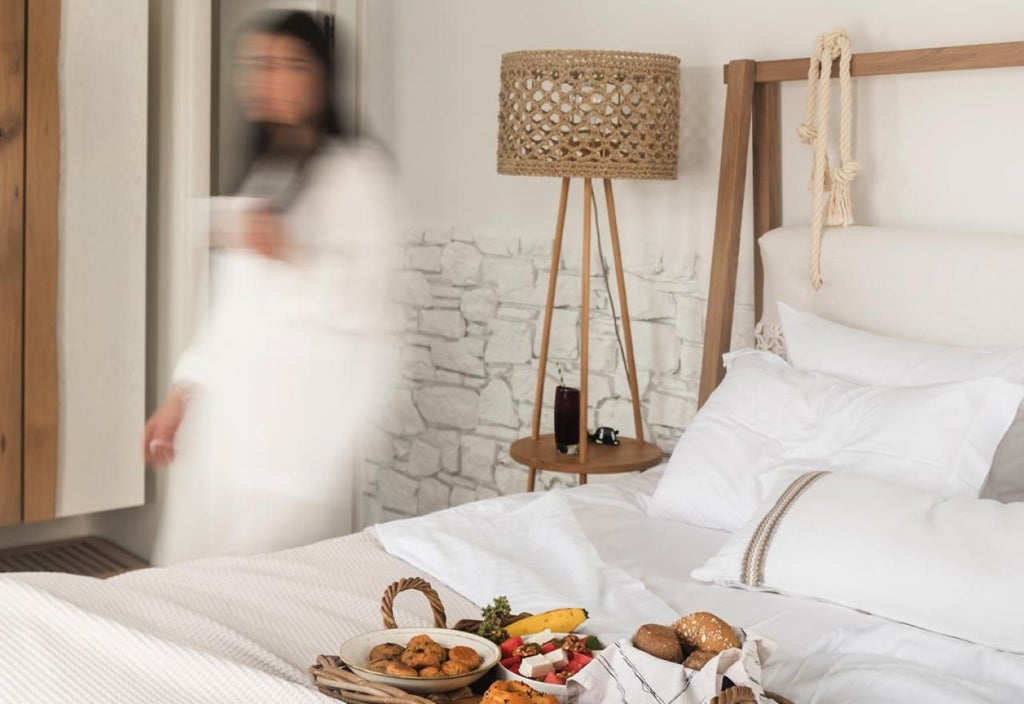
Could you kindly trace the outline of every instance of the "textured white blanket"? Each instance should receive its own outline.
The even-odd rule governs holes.
[[[142,570],[105,581],[68,575],[24,574],[0,579],[0,701],[4,704],[141,702],[324,702],[322,696],[309,688],[306,669],[319,653],[335,653],[342,641],[360,632],[381,628],[380,597],[387,585],[400,578],[422,574],[383,551],[371,533],[364,533],[264,556],[202,560],[165,569]],[[426,600],[417,594],[400,596],[395,605],[395,618],[403,625],[430,625],[431,619]],[[449,589],[434,582],[453,620],[478,614],[478,610]]]

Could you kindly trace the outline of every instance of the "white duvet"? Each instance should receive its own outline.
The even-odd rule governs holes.
[[[927,701],[942,704],[988,701],[1024,701],[1024,659],[825,603],[695,583],[686,576],[720,547],[726,535],[649,517],[643,511],[657,475],[647,474],[555,494],[521,495],[474,504],[380,529],[382,540],[422,569],[385,552],[373,530],[280,553],[246,558],[218,558],[132,573],[103,582],[64,575],[15,575],[0,579],[0,702],[254,702],[329,702],[307,686],[305,670],[319,652],[333,652],[350,635],[380,627],[379,600],[384,587],[400,577],[423,574],[439,589],[451,621],[479,613],[471,602],[446,585],[452,584],[479,602],[503,592],[518,610],[586,600],[602,630],[627,630],[648,613],[655,622],[673,614],[705,609],[777,641],[778,650],[765,669],[766,686],[802,704],[830,704]],[[414,593],[396,600],[396,617],[401,626],[430,623],[427,602]],[[446,549],[445,532],[480,511],[498,517],[491,523],[479,523],[457,553]],[[500,518],[517,512],[552,512],[552,530],[516,528]],[[491,564],[472,551],[488,544],[507,546]],[[561,563],[533,558],[568,553]],[[555,578],[560,568],[574,571],[564,579]],[[623,594],[631,605],[620,610]]]

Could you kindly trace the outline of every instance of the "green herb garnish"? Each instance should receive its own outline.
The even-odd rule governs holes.
[[[584,644],[587,649],[594,650],[599,650],[604,649],[604,646],[596,636],[591,635],[587,637]]]
[[[508,637],[507,633],[504,628],[504,623],[511,615],[511,609],[507,597],[503,596],[497,596],[491,605],[482,608],[482,621],[478,629],[478,635],[499,644]]]

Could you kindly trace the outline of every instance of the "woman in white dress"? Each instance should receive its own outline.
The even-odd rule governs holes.
[[[238,47],[237,90],[243,111],[255,128],[256,155],[236,198],[218,200],[212,217],[214,242],[212,305],[206,327],[177,365],[171,390],[146,425],[144,444],[147,461],[158,467],[173,462],[152,558],[155,565],[209,555],[254,553],[280,549],[352,532],[361,489],[355,446],[376,414],[392,352],[382,335],[388,331],[388,276],[394,217],[393,177],[387,162],[374,148],[343,137],[331,97],[333,70],[330,48],[318,24],[305,13],[289,13],[256,26],[244,33]]]

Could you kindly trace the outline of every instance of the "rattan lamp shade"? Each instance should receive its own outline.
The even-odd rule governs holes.
[[[673,179],[677,177],[679,130],[679,58],[666,55],[636,52],[543,50],[513,52],[502,56],[497,168],[501,174],[596,178]]]

